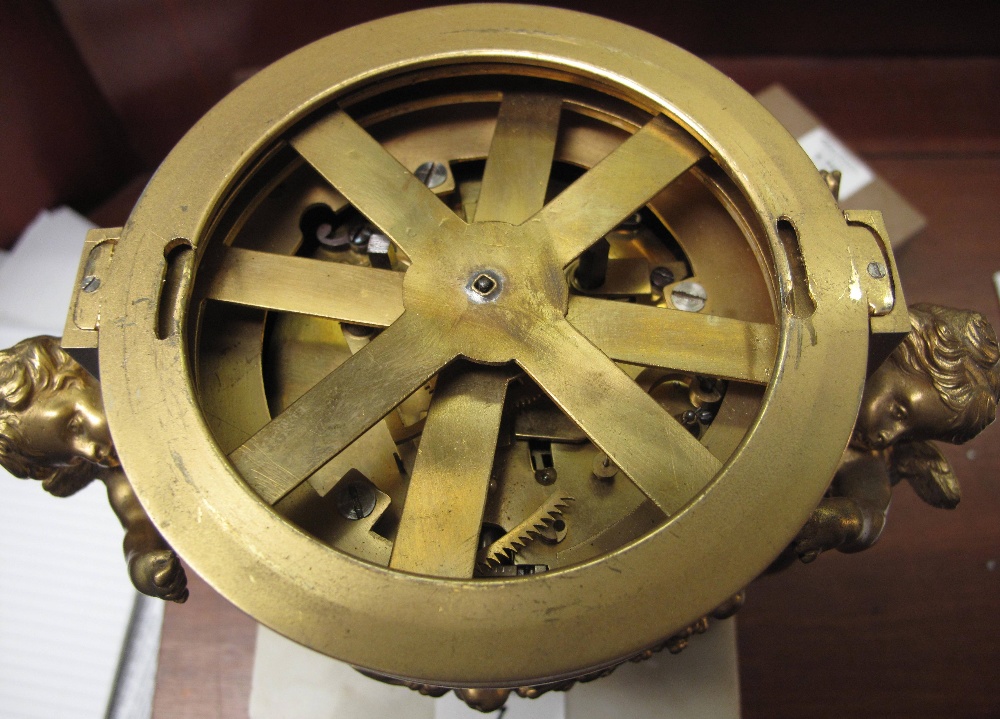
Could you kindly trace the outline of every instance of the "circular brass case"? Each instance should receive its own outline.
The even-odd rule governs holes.
[[[791,137],[751,97],[706,64],[656,37],[598,18],[555,9],[510,5],[479,5],[417,11],[349,29],[304,48],[262,71],[226,98],[189,132],[164,162],[133,212],[114,253],[113,293],[102,308],[99,352],[107,413],[120,457],[149,515],[178,552],[222,594],[266,625],[316,650],[382,674],[448,686],[517,686],[568,677],[615,663],[666,638],[747,585],[791,539],[823,494],[848,439],[857,411],[867,361],[868,309],[862,293],[844,293],[858,283],[843,249],[846,224],[824,182]],[[238,188],[255,181],[254,171],[313,121],[340,123],[331,103],[375,92],[409,73],[481,67],[514,68],[528,77],[567,78],[638,108],[678,147],[693,139],[740,194],[771,270],[778,331],[776,355],[759,413],[732,455],[670,509],[670,519],[640,539],[592,560],[545,574],[512,579],[453,579],[383,568],[331,549],[275,514],[241,476],[207,427],[196,393],[191,365],[191,293],[209,244]],[[542,223],[462,222],[457,218],[440,236],[453,241],[415,254],[403,284],[404,323],[408,316],[443,322],[429,343],[491,365],[512,360],[529,365],[577,340],[563,317],[568,299],[565,277],[550,271],[572,259],[562,239],[573,234]],[[486,271],[500,281],[496,302],[477,302],[473,321],[464,319],[470,283]],[[176,297],[163,298],[164,275],[172,273]],[[411,198],[404,192],[374,201],[405,205]],[[572,345],[589,354],[594,348],[585,342]],[[528,262],[524,246],[539,248]],[[427,218],[407,218],[424,229]]]

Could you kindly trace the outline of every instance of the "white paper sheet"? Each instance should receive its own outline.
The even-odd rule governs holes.
[[[875,174],[864,162],[825,127],[819,125],[798,138],[798,142],[810,157],[817,169],[830,171],[837,170],[841,172],[839,200],[846,200],[872,182],[875,178]]]
[[[0,268],[0,324],[39,328],[47,334],[62,335],[86,233],[95,226],[68,207],[42,211],[26,229]]]
[[[568,692],[551,692],[534,701],[512,696],[502,719],[607,719],[612,716],[633,719],[739,719],[740,707],[735,621],[715,622],[707,634],[693,637],[688,648],[677,656],[664,652],[643,663],[625,663],[607,678],[576,686]],[[249,715],[253,719],[396,719],[480,719],[487,716],[499,719],[499,712],[486,715],[471,709],[451,694],[434,701],[405,688],[387,685],[359,674],[348,666],[303,647],[261,626],[258,630]]]
[[[58,499],[47,495],[35,481],[15,479],[0,469],[0,715],[8,719],[50,719],[54,717],[104,718],[107,709],[135,595],[127,579],[121,552],[121,530],[108,505],[103,483],[93,483],[70,499]]]
[[[258,626],[249,713],[250,719],[275,719],[287,717],[298,719],[364,719],[404,717],[408,719],[434,719],[434,702],[403,687],[389,686],[360,674],[347,665],[305,648],[264,627]]]

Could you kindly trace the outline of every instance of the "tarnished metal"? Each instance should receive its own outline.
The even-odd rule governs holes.
[[[831,548],[854,553],[872,546],[878,539],[885,524],[893,486],[905,479],[921,499],[932,506],[950,509],[958,505],[961,494],[957,478],[946,459],[929,439],[961,444],[975,436],[994,420],[1000,395],[1000,349],[995,332],[980,313],[931,305],[916,305],[909,310],[910,333],[867,382],[854,433],[828,493],[783,557],[795,555],[807,563]]]
[[[740,605],[733,598],[787,546],[804,559],[833,546],[849,520],[824,498],[851,437],[866,377],[910,330],[906,308],[879,213],[842,213],[828,184],[785,130],[748,95],[704,63],[658,38],[598,18],[542,7],[483,5],[434,9],[388,18],[316,42],[254,76],[208,114],[179,144],[154,176],[125,228],[90,237],[72,310],[66,343],[99,349],[105,405],[119,455],[149,516],[192,567],[241,608],[293,640],[410,687],[456,687],[476,706],[496,706],[513,689],[527,696],[604,674],[619,661],[683,647],[689,637]]]
[[[454,367],[439,377],[435,398],[427,416],[407,493],[405,509],[395,536],[390,568],[439,577],[472,578],[506,394],[511,375],[507,370],[490,368],[475,369]]]
[[[56,337],[40,336],[25,340],[8,349],[0,351],[0,464],[15,476],[38,480],[46,491],[58,497],[71,496],[95,480],[105,485],[109,502],[124,530],[123,547],[129,575],[136,589],[153,597],[183,603],[188,597],[186,574],[176,554],[165,541],[146,515],[120,465],[111,437],[101,398],[101,386],[90,373],[62,349]],[[85,292],[89,284],[81,283],[78,288]]]
[[[540,7],[480,6],[426,11],[379,21],[378,33],[395,41],[372,46],[368,28],[349,30],[304,49],[252,78],[200,122],[158,170],[117,243],[110,275],[102,284],[100,351],[109,416],[122,459],[150,515],[184,557],[226,596],[262,621],[310,647],[384,674],[451,686],[519,686],[567,677],[618,661],[676,633],[743,588],[797,532],[824,493],[851,431],[867,363],[870,305],[856,270],[885,259],[874,242],[852,244],[872,256],[844,261],[850,230],[825,183],[785,131],[745,93],[703,63],[654,37],[595,18]],[[371,481],[390,501],[368,533],[317,528],[280,512],[318,485],[316,472],[381,422],[403,441]],[[558,544],[531,542],[517,560],[549,571],[512,579],[473,576],[476,516],[508,532],[532,514],[554,490],[577,499],[565,515],[567,538]],[[698,438],[633,380],[640,368],[616,360],[730,380],[732,396]],[[525,440],[510,439],[506,416],[538,395],[545,395],[590,438],[583,445],[550,444],[556,483],[540,485]],[[324,203],[341,223],[368,221],[393,242],[400,259],[394,271],[372,269],[363,249],[309,245],[299,226],[304,211]],[[422,388],[446,365],[458,382],[500,363],[518,375],[500,414],[460,395],[453,414]],[[701,313],[672,311],[648,280],[654,266],[703,285],[708,299]],[[611,244],[608,281],[592,298],[569,288],[576,256],[606,236]],[[615,260],[644,259],[643,284],[620,288],[629,305],[613,299]],[[334,333],[338,322],[386,328],[354,353]],[[427,161],[448,163],[455,180],[432,189],[412,172]],[[492,302],[473,302],[465,288],[484,271],[500,279]],[[436,475],[464,489],[428,520]],[[593,478],[593,457],[602,451],[619,470],[610,485]],[[535,607],[512,633],[497,606]],[[348,556],[386,556],[374,547],[400,540],[386,568]],[[170,252],[181,240],[193,247],[192,263]],[[445,538],[406,540],[410,526]],[[489,658],[480,649],[484,634],[497,639]],[[292,381],[302,391],[275,393]],[[244,339],[220,344],[220,333]]]

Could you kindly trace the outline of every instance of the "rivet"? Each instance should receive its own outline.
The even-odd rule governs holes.
[[[867,267],[868,274],[875,279],[883,279],[886,275],[886,268],[881,262],[870,262]]]

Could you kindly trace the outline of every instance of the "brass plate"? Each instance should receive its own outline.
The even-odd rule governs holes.
[[[314,649],[382,674],[451,686],[515,686],[566,677],[615,662],[666,638],[748,584],[790,540],[820,499],[850,434],[864,382],[869,331],[869,305],[847,246],[848,228],[824,182],[790,136],[746,93],[702,62],[656,37],[599,18],[541,7],[482,5],[423,10],[352,28],[302,49],[252,77],[201,120],[166,158],[121,232],[102,309],[99,348],[106,407],[119,455],[148,513],[177,551],[220,592],[266,625]],[[514,365],[529,374],[669,519],[644,536],[544,574],[508,579],[468,577],[469,565],[427,550],[427,534],[442,530],[430,512],[403,512],[389,567],[339,551],[283,518],[271,504],[293,500],[303,480],[459,355],[473,361],[442,387],[443,402],[431,405],[424,436],[448,436],[465,426],[470,440],[460,462],[438,445],[419,449],[410,483],[415,508],[436,505],[429,477],[468,488],[453,504],[465,523],[479,516],[500,415],[494,408]],[[198,389],[218,379],[205,373],[202,300],[222,300],[388,327],[260,431],[259,342],[239,333],[246,372],[221,364],[245,390],[247,426],[228,428],[224,443],[204,415]],[[676,237],[711,302],[673,327],[667,308],[633,344],[599,334],[607,329],[569,289],[566,267],[639,207],[647,207]],[[268,247],[227,246],[251,226],[259,206],[306,162],[337,190],[313,189],[338,213],[350,202],[394,241],[404,274],[366,270],[371,303],[319,291],[320,286],[356,287],[357,267],[292,258],[295,242],[278,236]],[[608,358],[647,362],[670,351],[671,336],[687,367],[768,384],[758,403],[730,406],[733,422],[696,440]],[[447,160],[487,159],[479,197],[463,202],[467,223],[414,176],[419,122],[393,131],[393,119],[455,106],[462,133],[428,129],[428,142],[477,145]],[[546,205],[544,155],[590,170]],[[736,234],[698,233],[697,202],[722,207]],[[431,81],[463,88],[400,108],[405,87]],[[495,299],[472,301],[468,284],[485,271],[501,286]],[[580,88],[560,102],[574,119],[560,132],[553,123],[553,87]],[[505,90],[476,95],[468,79],[511,78]],[[467,532],[443,532],[437,537],[457,552],[468,551]],[[749,311],[738,302],[744,284],[767,299]],[[254,285],[287,276],[287,292]],[[476,123],[476,105],[496,119]]]

